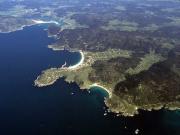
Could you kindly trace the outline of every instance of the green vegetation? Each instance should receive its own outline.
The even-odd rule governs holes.
[[[85,59],[82,65],[81,65],[74,69],[71,69],[67,67],[63,68],[54,68],[48,69],[42,72],[42,73],[35,81],[35,85],[39,86],[39,87],[51,85],[58,79],[62,77],[65,77],[67,82],[75,82],[81,86],[83,88],[87,88],[94,83],[98,83],[97,82],[93,82],[89,80],[89,74],[93,72],[93,70],[91,66],[95,61],[102,60],[107,60],[118,57],[130,57],[131,53],[130,51],[124,50],[116,50],[110,49],[104,52],[84,52],[84,55]]]
[[[61,31],[66,30],[64,29],[69,29],[84,28],[88,28],[88,26],[86,25],[82,25],[78,23],[75,19],[72,19],[72,17],[74,14],[75,13],[72,12],[68,13],[64,18],[63,16],[62,20],[64,24],[65,25],[61,26]]]
[[[179,75],[180,77],[180,66],[179,68],[174,64],[173,63],[172,70],[172,71]]]
[[[126,7],[120,5],[114,8],[117,10],[120,11],[125,11],[126,9]]]
[[[93,62],[94,60],[94,62],[99,60],[103,61],[104,60],[108,60],[114,58],[121,57],[126,58],[130,58],[132,54],[132,52],[127,50],[115,49],[108,49],[107,51],[101,52],[85,52],[85,57],[87,57],[87,60],[92,59]]]
[[[167,26],[180,26],[180,18],[178,17],[171,17],[169,18],[173,21],[169,23],[168,22]]]
[[[105,101],[110,111],[121,114],[125,116],[132,116],[138,112],[138,109],[152,110],[153,109],[160,109],[163,107],[170,109],[175,109],[179,108],[180,94],[179,90],[180,80],[180,70],[179,57],[180,47],[178,50],[179,42],[179,33],[180,23],[177,5],[175,10],[171,8],[171,0],[166,1],[166,6],[159,6],[162,1],[155,2],[157,1],[149,2],[150,1],[125,2],[117,1],[115,5],[111,1],[92,3],[87,4],[81,3],[81,6],[74,4],[70,7],[55,8],[55,5],[52,11],[50,6],[41,8],[41,16],[49,18],[58,22],[65,22],[61,27],[58,26],[49,28],[48,32],[56,37],[57,41],[48,47],[54,50],[63,50],[64,48],[70,51],[77,51],[82,50],[84,55],[84,60],[82,64],[74,68],[65,67],[61,68],[54,68],[43,71],[34,83],[38,86],[45,86],[53,84],[58,79],[62,77],[68,82],[75,82],[79,85],[81,89],[88,89],[92,84],[96,83],[111,91],[112,96]],[[155,3],[157,8],[154,8]],[[136,7],[132,9],[129,7]],[[3,29],[4,25],[0,28]]]
[[[39,75],[39,78],[35,81],[35,85],[39,86],[40,87],[49,85],[53,84],[56,80],[62,77],[65,77],[65,80],[70,83],[71,82],[75,82],[82,88],[88,88],[90,84],[91,86],[92,84],[88,79],[88,75],[90,71],[91,73],[92,68],[88,67],[89,68],[85,67],[87,68],[83,68],[75,70],[68,70],[66,67],[65,69],[59,68],[52,68],[44,71],[40,77]]]
[[[0,16],[8,16],[19,17],[17,18],[22,17],[24,16],[28,14],[26,13],[30,14],[34,14],[32,13],[35,12],[35,9],[29,9],[22,5],[16,5],[11,8],[7,10],[9,11],[0,11]]]
[[[168,42],[162,44],[162,48],[165,48],[170,50],[174,48],[175,46],[171,43],[166,43]]]
[[[149,24],[149,25],[143,28],[142,29],[142,30],[149,31],[155,31],[159,29],[161,27],[156,24]]]
[[[110,20],[107,26],[102,26],[101,28],[105,30],[114,30],[127,31],[131,32],[132,31],[136,31],[138,28],[138,24],[136,22],[122,21],[116,19],[114,20]]]
[[[134,68],[130,68],[125,72],[131,75],[140,73],[142,71],[147,70],[155,63],[165,60],[161,55],[157,54],[153,51],[150,51],[150,53],[145,55],[142,59],[141,57],[141,60],[139,64]]]
[[[120,113],[122,114],[120,115],[127,116],[135,116],[133,115],[138,113],[137,110],[138,112],[137,108],[138,109],[136,105],[128,103],[128,101],[127,101],[128,97],[126,97],[127,99],[126,99],[121,97],[114,94],[113,94],[111,98],[105,100],[105,104],[109,107],[111,112]]]

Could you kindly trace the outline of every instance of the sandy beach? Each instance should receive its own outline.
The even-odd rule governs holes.
[[[76,64],[72,66],[69,66],[68,69],[73,70],[75,70],[79,68],[79,66],[80,68],[82,64],[83,65],[85,57],[84,58],[84,53],[80,50],[79,52],[81,56],[81,60]]]
[[[57,25],[58,25],[60,24],[56,21],[49,21],[37,20],[31,20],[36,24],[44,24],[53,23]]]

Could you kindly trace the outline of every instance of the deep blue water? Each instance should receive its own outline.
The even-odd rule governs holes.
[[[33,82],[42,70],[52,67],[57,67],[62,65],[66,61],[69,65],[73,65],[79,61],[80,57],[79,53],[72,53],[65,51],[56,52],[47,48],[47,45],[53,42],[53,38],[48,38],[46,33],[41,26],[34,26],[30,27],[27,27],[23,30],[5,34],[0,34],[0,135],[97,135],[132,135],[138,127],[140,130],[140,134],[147,134],[151,135],[160,134],[167,134],[171,135],[180,134],[180,113],[177,111],[172,112],[163,110],[152,112],[145,112],[143,111],[138,115],[132,118],[117,117],[113,114],[104,115],[105,109],[104,98],[108,94],[101,89],[95,88],[89,93],[86,91],[81,91],[76,84],[66,84],[63,79],[59,79],[54,85],[42,88],[37,88],[33,86]]]

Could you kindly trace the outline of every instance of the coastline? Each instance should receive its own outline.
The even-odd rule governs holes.
[[[26,24],[28,25],[23,25],[20,27],[16,28],[13,30],[4,32],[0,31],[0,33],[4,34],[8,34],[9,33],[23,30],[25,27],[29,27],[37,24]]]
[[[81,57],[80,61],[76,64],[72,66],[66,67],[66,61],[65,64],[64,64],[59,68],[51,68],[50,71],[51,69],[62,70],[66,70],[64,71],[72,70],[70,71],[76,70],[82,67],[84,62],[85,57],[83,51],[80,50],[79,52],[81,56]],[[43,87],[51,85],[55,83],[59,78],[57,78],[47,83],[43,83],[39,82],[39,80],[41,75],[39,75],[34,82],[34,86],[41,87]],[[45,69],[43,72],[42,70],[42,73],[46,71]]]
[[[55,83],[58,79],[55,80],[49,83],[43,84],[44,83],[39,83],[38,81],[40,77],[39,75],[36,80],[34,82],[34,86],[36,86],[40,88],[40,87],[44,87],[49,86]]]
[[[0,33],[4,34],[8,34],[9,33],[23,30],[25,27],[28,27],[40,24],[49,24],[53,23],[57,25],[58,25],[60,24],[56,21],[48,21],[36,20],[32,19],[31,21],[32,23],[22,25],[22,26],[12,29],[14,30],[8,31],[4,31],[6,32],[0,31]]]
[[[80,89],[85,89],[89,91],[91,91],[90,89],[95,87],[100,88],[108,93],[108,95],[109,96],[105,97],[105,101],[104,101],[106,105],[109,109],[109,112],[113,112],[114,113],[118,115],[116,116],[121,116],[119,115],[131,117],[137,114],[138,114],[138,110],[144,110],[149,111],[162,109],[163,105],[162,104],[156,105],[148,105],[147,107],[143,106],[136,106],[126,103],[125,100],[122,100],[122,102],[125,108],[124,109],[120,108],[113,107],[111,101],[110,104],[108,100],[114,99],[112,91],[112,89],[109,89],[101,83],[97,82],[93,83],[94,82],[91,82],[86,85],[81,87],[80,85]],[[81,50],[79,50],[80,56],[81,54],[81,60],[80,58],[79,62],[74,65],[66,67],[66,61],[61,67],[57,68],[52,68],[48,70],[54,70],[54,72],[60,72],[62,71],[69,72],[67,71],[72,72],[70,71],[76,72],[76,70],[81,70],[85,65],[86,67],[86,59],[85,61],[86,56],[86,52],[84,52]],[[41,75],[37,77],[37,78],[34,82],[35,86],[39,87],[43,87],[51,85],[55,83],[58,79],[62,77],[61,75],[57,76],[55,76],[52,80],[45,82],[41,82],[40,78],[41,76]],[[169,106],[164,107],[169,110],[174,110],[177,108],[173,108],[173,105],[169,105]],[[64,81],[71,83],[71,82],[76,82],[73,79],[69,81],[67,80]],[[44,72],[46,72],[45,70]]]
[[[58,69],[57,67],[57,70],[62,70],[69,71],[67,70],[72,71],[77,70],[81,68],[85,65],[87,64],[84,64],[85,58],[84,52],[81,50],[79,50],[79,52],[81,56],[81,58],[79,62],[74,65],[66,67],[66,61],[65,64],[64,64]],[[108,93],[108,98],[111,98],[112,96],[112,90],[110,90],[104,86],[98,83],[94,83],[92,84],[87,86],[85,89],[86,89],[90,90],[89,89],[94,87],[98,87],[104,90]],[[40,76],[38,76],[36,80],[34,82],[35,86],[42,87],[51,85],[56,82],[59,78],[56,78],[48,83],[44,83],[44,84],[39,82],[38,79],[39,81]]]

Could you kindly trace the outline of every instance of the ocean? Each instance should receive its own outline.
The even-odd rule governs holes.
[[[133,117],[123,117],[121,116],[117,117],[114,113],[109,113],[105,116],[103,114],[107,112],[107,108],[104,103],[104,98],[108,96],[107,92],[99,88],[93,88],[90,93],[85,90],[80,90],[78,86],[74,83],[66,83],[63,78],[58,80],[54,85],[41,88],[34,87],[34,81],[39,74],[44,70],[53,67],[58,67],[64,64],[66,60],[68,65],[75,65],[80,59],[80,54],[75,52],[61,51],[53,51],[47,48],[48,44],[54,43],[54,38],[48,38],[47,33],[44,29],[44,26],[36,25],[35,26],[25,27],[23,30],[4,34],[0,34],[0,92],[0,135],[131,135],[135,134],[135,130],[139,129],[139,134],[148,135],[154,135],[158,134],[169,135],[180,135],[180,111],[170,111],[164,110],[148,112],[144,111],[140,111],[140,114]]]

